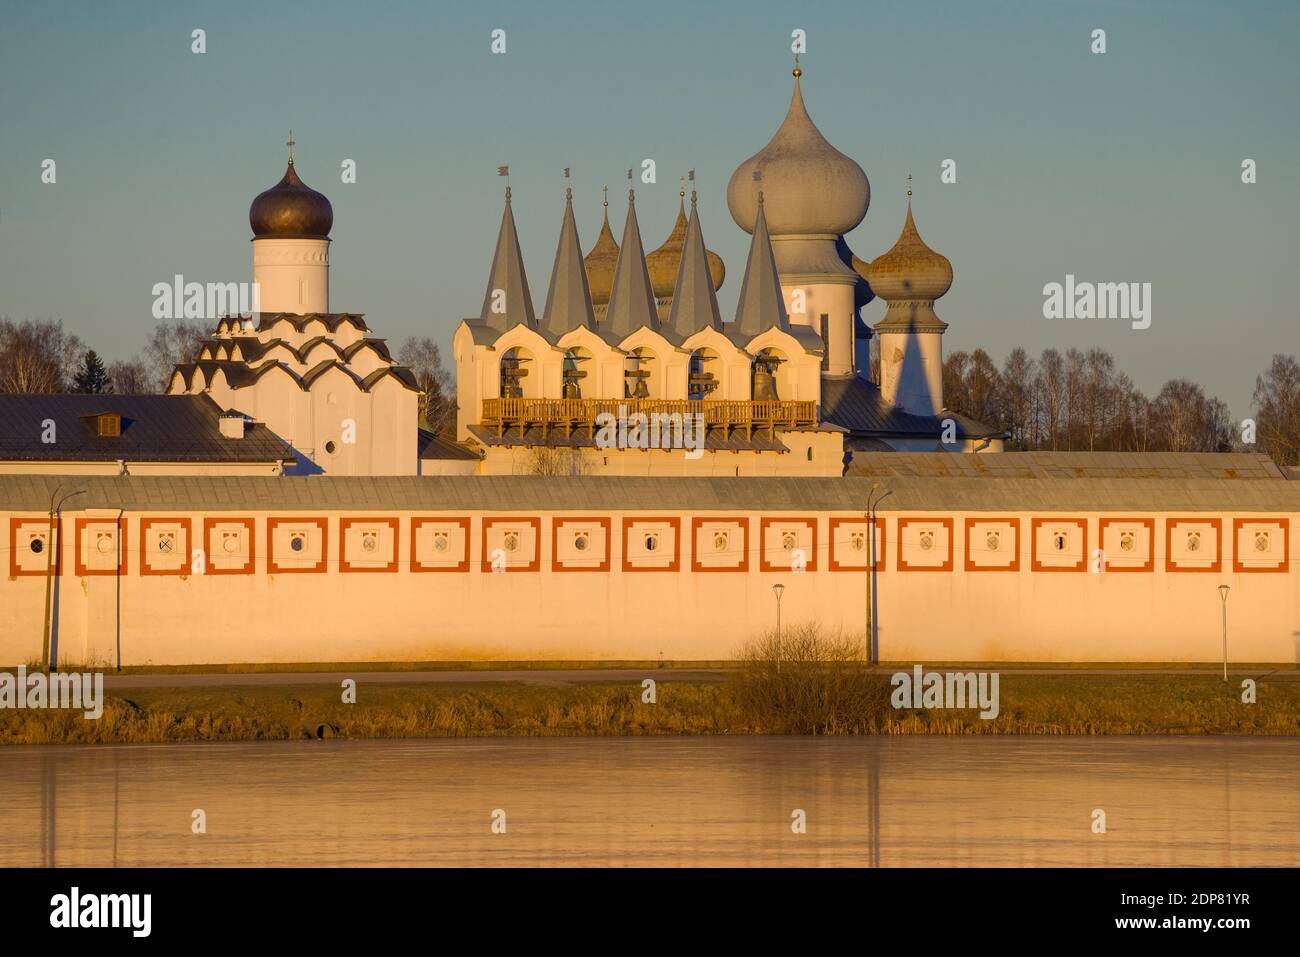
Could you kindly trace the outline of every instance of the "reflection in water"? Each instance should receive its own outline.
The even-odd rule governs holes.
[[[662,865],[1047,866],[1300,865],[1300,747],[1290,738],[717,738],[461,739],[83,747],[8,747],[0,749],[0,865],[129,866],[240,865]],[[1092,812],[1099,807],[1106,813],[1107,834],[1092,834]],[[507,833],[492,834],[491,815],[499,807],[506,815]],[[191,834],[191,813],[206,812],[207,834]],[[806,812],[807,833],[794,834],[790,825],[795,809]]]

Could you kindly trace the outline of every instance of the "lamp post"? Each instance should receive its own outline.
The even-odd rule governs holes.
[[[775,596],[777,604],[776,651],[776,667],[779,674],[781,665],[781,600],[785,587],[782,583],[773,584],[773,592]]]
[[[1226,584],[1220,584],[1218,590],[1221,598],[1222,612],[1222,645],[1223,667],[1223,680],[1227,683],[1227,659],[1228,655],[1227,648],[1227,602],[1230,589],[1230,586]]]
[[[55,487],[51,495],[49,513],[49,521],[46,542],[47,566],[46,572],[45,609],[43,624],[43,638],[42,667],[48,672],[50,668],[52,620],[52,577],[55,549],[55,537],[54,532],[55,518],[65,501],[84,492],[84,488],[74,490],[55,500],[62,487],[61,483]],[[60,533],[59,550],[62,545]]]
[[[876,510],[880,503],[891,494],[891,489],[876,497],[879,486],[877,482],[871,488],[868,498],[867,518],[868,522],[867,537],[869,559],[867,571],[867,582],[868,604],[867,612],[868,624],[868,657],[871,665],[877,665],[879,660],[878,637],[878,594],[876,572],[876,552],[875,548],[876,528]]]

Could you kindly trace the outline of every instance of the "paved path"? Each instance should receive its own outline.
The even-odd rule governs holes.
[[[209,674],[159,674],[105,675],[107,689],[315,685],[338,685],[344,678],[353,678],[360,684],[457,684],[516,683],[540,685],[633,681],[640,681],[648,677],[661,681],[715,682],[724,680],[731,671],[727,669],[554,669],[411,671],[367,671],[223,673]],[[997,671],[1006,678],[1021,674],[1069,676],[1132,677],[1200,676],[1213,679],[1219,672],[1203,669],[1028,669],[997,667]],[[1300,669],[1247,669],[1229,668],[1230,677],[1279,677],[1300,678]],[[974,670],[968,668],[926,666],[925,671]],[[911,667],[899,666],[898,670],[910,671]],[[893,669],[882,669],[883,673],[893,673]]]

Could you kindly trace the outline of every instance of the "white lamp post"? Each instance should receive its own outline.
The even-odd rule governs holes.
[[[783,584],[778,583],[773,585],[773,592],[775,596],[777,604],[776,656],[777,671],[780,672],[781,662],[781,600],[785,587]]]
[[[1227,659],[1228,655],[1227,648],[1227,613],[1226,606],[1230,589],[1230,586],[1226,584],[1221,584],[1218,589],[1221,598],[1222,610],[1222,645],[1223,667],[1223,680],[1227,683]]]

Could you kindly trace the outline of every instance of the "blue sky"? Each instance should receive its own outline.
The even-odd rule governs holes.
[[[1300,353],[1293,282],[1299,170],[1300,6],[1279,2],[965,2],[659,3],[631,7],[605,3],[7,3],[0,17],[0,316],[57,318],[109,358],[127,358],[142,347],[152,326],[150,287],[179,273],[199,282],[250,279],[248,202],[283,173],[286,128],[294,128],[300,175],[334,203],[331,307],[365,313],[378,336],[432,335],[447,347],[454,324],[480,307],[502,200],[496,166],[508,163],[532,292],[541,310],[563,209],[563,167],[572,166],[580,232],[588,249],[600,225],[601,185],[611,185],[611,223],[621,232],[625,169],[655,158],[659,183],[638,188],[638,212],[648,250],[664,239],[676,214],[678,175],[697,168],[705,239],[730,270],[720,297],[725,316],[734,306],[748,240],[727,214],[724,191],[730,172],[770,138],[789,104],[791,29],[807,31],[804,90],[810,114],[830,140],[862,165],[872,183],[871,211],[847,241],[866,260],[890,248],[902,223],[906,174],[916,176],[915,214],[923,237],[952,260],[957,278],[936,312],[950,324],[945,350],[986,348],[1000,364],[1007,350],[1104,346],[1149,394],[1171,377],[1191,377],[1246,416],[1255,378],[1274,352]],[[1042,287],[1070,273],[1082,280],[1152,282],[1153,326],[1139,333],[1122,322],[1044,320]],[[1258,184],[1240,183],[1242,159],[1258,161]],[[207,30],[207,54],[190,53],[192,29]],[[506,29],[507,54],[489,52],[492,29]],[[41,161],[56,159],[58,183],[40,183]],[[1107,53],[1089,52],[1092,29],[1106,29]],[[358,183],[340,183],[340,163],[357,161]],[[940,184],[940,163],[956,160],[957,183]],[[884,304],[871,304],[864,316],[877,322]]]

